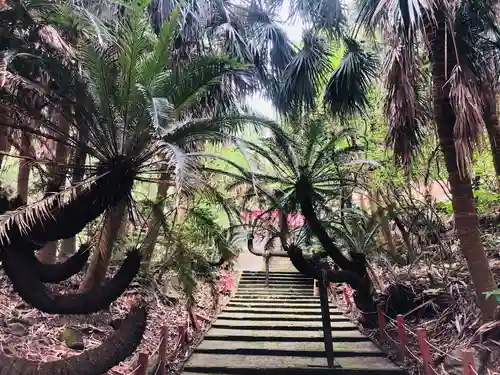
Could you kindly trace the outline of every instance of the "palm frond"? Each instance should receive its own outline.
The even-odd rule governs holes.
[[[346,52],[342,58],[339,67],[335,69],[326,87],[323,101],[333,114],[344,118],[348,118],[356,114],[364,112],[369,104],[368,91],[373,81],[378,73],[378,60],[375,54],[363,50],[358,42],[350,38],[345,38]]]
[[[411,166],[413,156],[419,148],[424,132],[424,126],[428,123],[430,110],[425,103],[427,99],[423,94],[424,83],[420,63],[415,54],[403,40],[388,53],[384,68],[386,73],[385,84],[387,91],[385,105],[385,115],[389,124],[389,129],[386,141],[393,148],[396,161],[407,168]]]
[[[330,69],[329,59],[330,53],[324,39],[321,36],[314,34],[310,29],[304,33],[302,49],[295,55],[287,67],[281,78],[282,82],[277,106],[283,113],[295,116],[299,116],[304,113],[310,112],[316,108],[316,100],[321,89],[325,83]]]

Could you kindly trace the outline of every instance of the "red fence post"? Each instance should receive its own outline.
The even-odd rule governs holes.
[[[134,373],[134,375],[145,375],[147,374],[148,362],[148,354],[144,353],[139,353],[137,361],[137,367]]]
[[[399,344],[398,350],[399,360],[403,362],[404,362],[406,355],[406,348],[408,344],[408,338],[405,326],[404,320],[404,316],[400,314],[398,315],[397,316],[397,325]]]
[[[343,290],[345,301],[348,308],[352,311],[352,303],[349,296],[348,290],[346,285],[344,285]]]
[[[426,375],[436,375],[434,370],[432,367],[432,358],[428,341],[426,339],[426,332],[424,328],[417,328],[417,335],[420,349],[423,360]]]
[[[178,341],[179,350],[182,350],[184,347],[185,342],[186,344],[187,338],[186,340],[187,331],[186,326],[182,325],[178,325],[177,328],[179,335],[179,343]]]
[[[387,341],[387,335],[385,330],[386,324],[385,316],[383,312],[382,304],[379,303],[377,306],[378,323],[380,334],[380,338],[381,342],[383,342]]]
[[[464,375],[474,375],[474,368],[473,351],[470,349],[464,349],[462,352],[463,372]]]
[[[161,339],[159,351],[159,375],[166,375],[166,355],[167,347],[168,327],[166,326],[162,326],[161,331]]]
[[[196,317],[194,313],[194,309],[193,307],[189,307],[188,310],[189,317],[192,325],[194,329],[196,332],[200,330],[200,324],[196,318]]]

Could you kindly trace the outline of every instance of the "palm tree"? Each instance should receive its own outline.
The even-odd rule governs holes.
[[[340,273],[328,272],[328,279],[333,282],[348,282],[358,293],[357,301],[361,310],[366,312],[365,323],[373,322],[374,302],[373,290],[364,259],[363,254],[351,253],[349,258],[344,254],[329,234],[329,226],[325,223],[335,208],[339,208],[344,200],[342,193],[349,185],[352,191],[356,186],[356,177],[359,173],[359,163],[355,157],[357,152],[362,150],[362,146],[350,144],[354,134],[349,128],[329,135],[325,130],[324,117],[311,118],[303,117],[300,126],[295,125],[288,141],[274,138],[262,140],[263,146],[256,149],[264,158],[268,171],[250,173],[241,169],[239,174],[226,173],[233,176],[236,180],[231,187],[235,188],[244,183],[251,189],[257,189],[259,195],[267,197],[270,204],[266,212],[277,209],[284,215],[300,211],[305,218],[309,230],[315,235],[325,251],[341,269]],[[319,269],[302,266],[301,244],[295,239],[291,242],[290,233],[286,224],[287,220],[280,220],[280,229],[278,234],[284,248],[299,270],[320,280],[323,276]],[[252,246],[252,237],[248,246]]]
[[[388,142],[393,148],[399,162],[407,168],[418,151],[427,125],[433,117],[449,178],[457,232],[462,252],[466,258],[484,319],[491,319],[497,303],[494,299],[485,297],[486,292],[496,287],[481,241],[469,170],[474,145],[479,143],[485,123],[484,109],[490,106],[491,95],[483,89],[493,75],[491,63],[498,54],[498,33],[494,3],[487,2],[455,0],[451,2],[438,1],[394,2],[383,0],[359,0],[357,4],[355,25],[349,37],[344,37],[349,31],[339,21],[329,26],[322,35],[338,38],[340,34],[345,41],[346,52],[337,68],[333,69],[328,63],[329,51],[318,33],[310,32],[302,50],[294,57],[283,77],[279,107],[285,115],[296,112],[302,113],[317,106],[316,98],[323,93],[323,102],[333,115],[344,119],[354,113],[362,113],[366,108],[369,88],[373,79],[378,73],[375,54],[364,51],[353,37],[365,31],[367,35],[378,35],[387,47],[383,67],[385,91],[385,111],[389,126]],[[319,9],[323,1],[313,1],[311,6],[304,7],[301,0],[293,0],[291,11],[300,17],[304,12],[312,31],[319,23],[309,9]],[[343,1],[329,2],[330,6],[342,9]],[[425,87],[432,87],[431,100],[427,99]],[[424,59],[430,63],[430,75],[424,68]],[[495,126],[495,120],[490,118],[486,122]],[[490,125],[490,136],[496,137]],[[488,108],[486,118],[492,112]]]

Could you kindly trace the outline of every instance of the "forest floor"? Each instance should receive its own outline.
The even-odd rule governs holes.
[[[405,323],[408,334],[408,347],[418,358],[422,359],[416,334],[418,328],[424,328],[433,360],[433,366],[437,374],[464,374],[462,362],[462,349],[472,349],[476,374],[500,375],[500,309],[496,321],[484,324],[481,320],[471,279],[464,258],[459,254],[457,243],[449,243],[446,256],[433,249],[423,254],[418,261],[406,266],[397,266],[383,260],[372,265],[376,277],[377,289],[387,295],[387,288],[396,284],[402,285],[415,292],[420,301],[416,309],[405,314]],[[397,352],[392,344],[380,343],[380,330],[362,330],[387,351],[390,358],[397,363]],[[500,257],[496,249],[488,252],[491,267],[498,286],[500,283]],[[410,354],[410,358],[399,364],[405,367],[412,374],[424,374],[423,366]],[[398,337],[395,320],[386,315],[386,333],[396,341]],[[346,311],[350,310],[343,298],[337,298],[339,305]],[[359,315],[355,310],[347,314],[355,321]],[[404,304],[404,297],[395,304]]]
[[[149,296],[149,309],[147,329],[140,346],[131,357],[109,371],[106,375],[126,375],[133,374],[139,352],[147,353],[150,357],[150,364],[155,363],[160,342],[161,328],[165,324],[168,328],[167,351],[167,366],[170,373],[175,373],[192,350],[199,342],[208,328],[209,322],[229,300],[227,293],[216,292],[206,283],[200,282],[194,294],[196,305],[196,312],[208,320],[199,319],[201,329],[196,332],[191,326],[186,307],[186,300],[181,293],[177,301],[169,303],[165,297],[159,297],[158,293],[151,293],[150,286],[140,281],[133,282],[126,292],[111,306],[110,310],[88,315],[52,315],[43,313],[25,304],[14,292],[8,279],[0,270],[0,350],[7,355],[37,361],[51,361],[81,354],[82,350],[69,349],[60,338],[60,333],[67,327],[77,330],[81,335],[86,350],[100,345],[113,331],[112,323],[126,316],[129,308],[129,301],[138,295]],[[76,292],[83,274],[79,274],[53,287],[53,291]],[[182,349],[178,344],[180,337],[177,327],[187,325],[187,342]]]

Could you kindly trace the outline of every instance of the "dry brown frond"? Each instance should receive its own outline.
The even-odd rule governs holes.
[[[469,166],[472,159],[473,148],[481,145],[481,134],[485,126],[483,115],[483,105],[481,92],[478,81],[472,72],[466,67],[456,65],[451,74],[450,78],[447,83],[450,85],[450,101],[455,113],[456,119],[454,130],[454,139],[457,156],[457,162],[460,174],[469,175]]]
[[[41,41],[45,44],[59,53],[65,57],[70,58],[75,58],[75,52],[73,48],[67,43],[63,39],[57,29],[50,25],[47,25],[40,28],[38,32]]]
[[[420,62],[411,48],[406,42],[394,38],[393,43],[394,47],[388,54],[384,65],[386,90],[385,113],[389,127],[386,141],[394,150],[396,161],[407,168],[411,166],[413,156],[418,150],[423,134],[423,128],[427,122],[429,112],[421,93],[420,82],[422,78],[422,73],[420,67]]]

